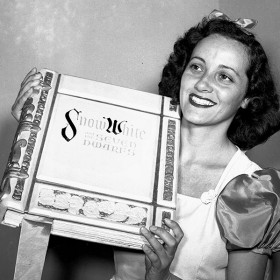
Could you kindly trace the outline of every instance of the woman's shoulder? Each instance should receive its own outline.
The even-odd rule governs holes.
[[[262,168],[257,163],[253,161],[246,155],[246,151],[243,151],[238,148],[238,150],[236,154],[237,156],[236,164],[244,170],[243,173],[246,174],[250,174],[257,170],[261,170]]]
[[[267,169],[256,170],[251,173],[238,175],[229,182],[220,194],[217,200],[217,215],[218,223],[222,236],[226,239],[228,250],[249,249],[262,254],[270,254],[274,251],[280,250],[280,171],[272,168],[265,168]]]
[[[245,153],[245,152],[241,150],[237,147],[237,151],[236,152],[228,164],[224,172],[220,181],[221,181],[221,185],[219,186],[218,193],[220,193],[230,181],[241,174],[247,174],[251,175],[254,172],[262,169],[260,166],[251,160],[249,158]]]

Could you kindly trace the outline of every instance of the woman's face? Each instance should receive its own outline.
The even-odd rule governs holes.
[[[193,124],[206,126],[211,125],[223,124],[228,128],[235,114],[240,107],[246,108],[247,101],[244,98],[246,92],[248,81],[246,71],[249,65],[248,56],[244,47],[241,43],[215,34],[207,37],[198,43],[193,52],[190,60],[184,72],[181,80],[180,95],[180,103],[184,119],[188,122]]]

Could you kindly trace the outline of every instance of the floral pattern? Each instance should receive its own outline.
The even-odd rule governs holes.
[[[119,222],[130,225],[142,226],[146,226],[147,216],[147,209],[143,207],[139,207],[122,203],[99,198],[73,194],[61,191],[43,188],[40,191],[38,199],[38,206],[44,208],[54,211],[59,211],[74,215],[78,215],[96,219],[103,219],[115,222]]]

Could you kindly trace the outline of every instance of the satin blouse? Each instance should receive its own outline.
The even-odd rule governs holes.
[[[202,194],[200,199],[178,194],[177,201],[176,219],[185,234],[179,245],[174,259],[170,268],[171,273],[184,280],[225,280],[228,261],[228,250],[249,249],[257,253],[269,255],[273,252],[280,250],[280,206],[279,202],[280,192],[280,172],[273,169],[262,170],[259,166],[250,160],[239,148],[226,167],[215,189]],[[145,279],[145,272],[144,255],[136,252],[127,252],[117,249],[115,255],[116,276],[112,279],[123,280]]]

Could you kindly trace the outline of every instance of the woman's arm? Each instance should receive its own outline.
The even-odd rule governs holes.
[[[272,257],[272,264],[273,278],[271,279],[275,280],[280,279],[280,251],[278,252],[273,254]]]
[[[227,272],[227,280],[252,280],[250,279],[259,280],[263,280],[266,268],[268,258],[267,255],[263,255],[255,253],[251,251],[245,251],[239,250],[241,251],[234,251],[229,253],[229,258]],[[274,278],[277,279],[279,278]]]

